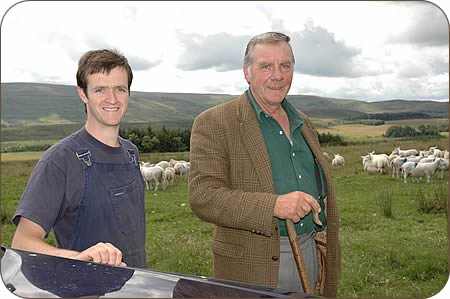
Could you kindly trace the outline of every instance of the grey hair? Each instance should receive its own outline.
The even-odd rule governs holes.
[[[251,38],[247,45],[245,52],[244,61],[244,67],[248,68],[252,65],[253,61],[253,55],[254,49],[257,44],[276,44],[282,42],[287,42],[291,51],[292,63],[295,64],[295,58],[292,49],[291,45],[289,44],[290,40],[290,37],[282,33],[276,32],[267,32],[255,36]]]

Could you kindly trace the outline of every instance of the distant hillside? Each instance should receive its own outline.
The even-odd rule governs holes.
[[[1,83],[1,127],[8,127],[22,125],[40,125],[84,123],[85,117],[83,105],[77,94],[75,86],[28,83]],[[130,97],[129,110],[123,122],[129,123],[176,124],[183,126],[190,126],[195,116],[200,112],[210,107],[223,102],[233,97],[229,95],[199,94],[166,93],[132,92]]]
[[[84,122],[85,116],[82,103],[78,97],[75,86],[29,83],[1,83],[1,124],[3,128],[7,127],[45,125],[57,124],[62,125],[80,124]],[[160,126],[165,125],[173,127],[189,127],[196,115],[208,108],[226,101],[237,96],[224,94],[201,94],[138,92],[131,91],[129,110],[123,122],[132,124],[137,123]],[[369,113],[398,112],[421,112],[429,114],[434,117],[448,117],[448,102],[414,101],[397,100],[378,102],[367,102],[355,100],[339,99],[305,95],[292,95],[287,97],[295,107],[314,118],[320,118],[341,119],[359,116],[363,118]]]

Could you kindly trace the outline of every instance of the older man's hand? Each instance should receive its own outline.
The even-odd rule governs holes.
[[[299,221],[307,215],[308,213],[313,212],[314,216],[314,220],[317,224],[318,217],[318,213],[320,213],[321,209],[319,204],[314,197],[304,192],[298,191],[291,192],[282,195],[278,195],[274,210],[274,216],[275,216],[281,219],[291,219],[295,223]]]

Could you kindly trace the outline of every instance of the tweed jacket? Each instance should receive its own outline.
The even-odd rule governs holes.
[[[189,188],[189,197],[191,209],[200,219],[215,224],[215,231],[212,249],[214,258],[214,276],[218,278],[234,280],[265,285],[273,287],[277,287],[280,252],[280,237],[277,218],[273,214],[277,196],[274,191],[271,167],[263,136],[254,111],[245,93],[239,97],[205,111],[195,118],[191,133]],[[325,277],[326,284],[322,295],[328,297],[336,297],[340,266],[340,253],[338,237],[338,215],[329,167],[321,151],[317,134],[308,118],[303,113],[304,123],[302,134],[323,170],[327,185],[326,215],[327,219],[327,271]]]

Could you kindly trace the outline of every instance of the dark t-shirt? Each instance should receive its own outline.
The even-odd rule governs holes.
[[[79,205],[82,198],[84,186],[83,162],[78,159],[74,151],[60,141],[46,151],[36,165],[19,202],[12,221],[17,225],[21,216],[25,217],[41,226],[45,231],[47,236],[53,227],[59,247],[68,248],[72,239],[72,235],[78,212]],[[111,147],[97,140],[83,128],[65,138],[75,138],[81,147],[88,148],[94,161],[105,162],[131,162],[126,148],[133,148],[138,156],[138,151],[135,145],[124,139],[120,138],[121,147]]]

